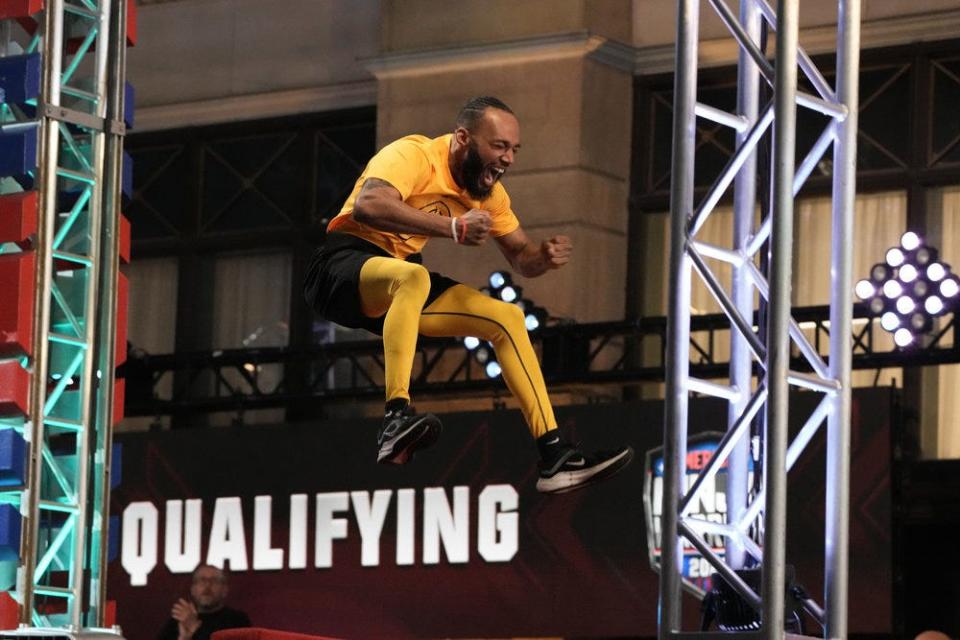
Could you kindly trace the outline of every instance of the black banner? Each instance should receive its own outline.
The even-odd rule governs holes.
[[[348,638],[501,637],[520,636],[654,636],[659,580],[649,566],[643,505],[644,453],[662,444],[662,401],[563,407],[557,413],[567,434],[590,450],[630,443],[638,457],[623,474],[595,487],[556,497],[536,493],[536,449],[518,412],[505,410],[444,415],[444,432],[438,444],[402,468],[376,465],[376,419],[301,425],[192,430],[118,436],[123,445],[123,483],[113,494],[113,514],[121,516],[122,549],[110,566],[108,595],[118,603],[118,620],[128,640],[153,640],[176,598],[188,593],[190,571],[197,562],[224,563],[232,571],[230,605],[245,610],[257,626]],[[890,632],[890,444],[891,390],[873,389],[854,393],[851,511],[851,633]],[[791,473],[788,561],[796,566],[799,580],[822,603],[824,425]],[[726,403],[695,399],[690,406],[691,432],[724,430]],[[798,392],[791,400],[791,423],[795,433],[822,396]],[[685,594],[687,629],[697,628],[699,602]]]

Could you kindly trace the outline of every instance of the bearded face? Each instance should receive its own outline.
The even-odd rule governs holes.
[[[458,157],[452,160],[451,171],[457,184],[475,200],[484,200],[490,195],[494,187],[514,161],[515,155],[520,150],[519,131],[519,123],[512,113],[488,107],[473,128],[459,127],[456,134],[460,146],[457,152]]]
[[[479,152],[477,144],[471,140],[462,165],[462,184],[472,198],[482,200],[489,196],[494,186],[503,174],[505,170],[494,163],[485,163]]]

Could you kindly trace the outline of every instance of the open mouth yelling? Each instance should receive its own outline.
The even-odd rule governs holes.
[[[488,189],[492,187],[502,176],[505,172],[506,169],[495,166],[489,166],[482,172],[482,181],[485,188]]]

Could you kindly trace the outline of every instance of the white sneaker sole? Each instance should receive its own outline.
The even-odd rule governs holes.
[[[558,472],[550,477],[540,477],[536,484],[536,488],[540,493],[559,494],[576,490],[610,477],[614,475],[627,466],[633,458],[634,453],[632,447],[628,447],[618,455],[596,465],[579,470]]]

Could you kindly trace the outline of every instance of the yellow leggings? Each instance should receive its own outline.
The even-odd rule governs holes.
[[[359,286],[362,310],[369,318],[385,315],[383,331],[385,366],[386,399],[409,398],[409,385],[418,334],[436,337],[457,337],[474,336],[493,344],[506,384],[516,398],[532,434],[536,438],[555,428],[556,423],[540,367],[526,331],[523,313],[518,306],[496,300],[465,285],[452,286],[427,307],[423,308],[430,289],[430,275],[423,266],[392,258],[374,257],[366,261],[361,269]]]

